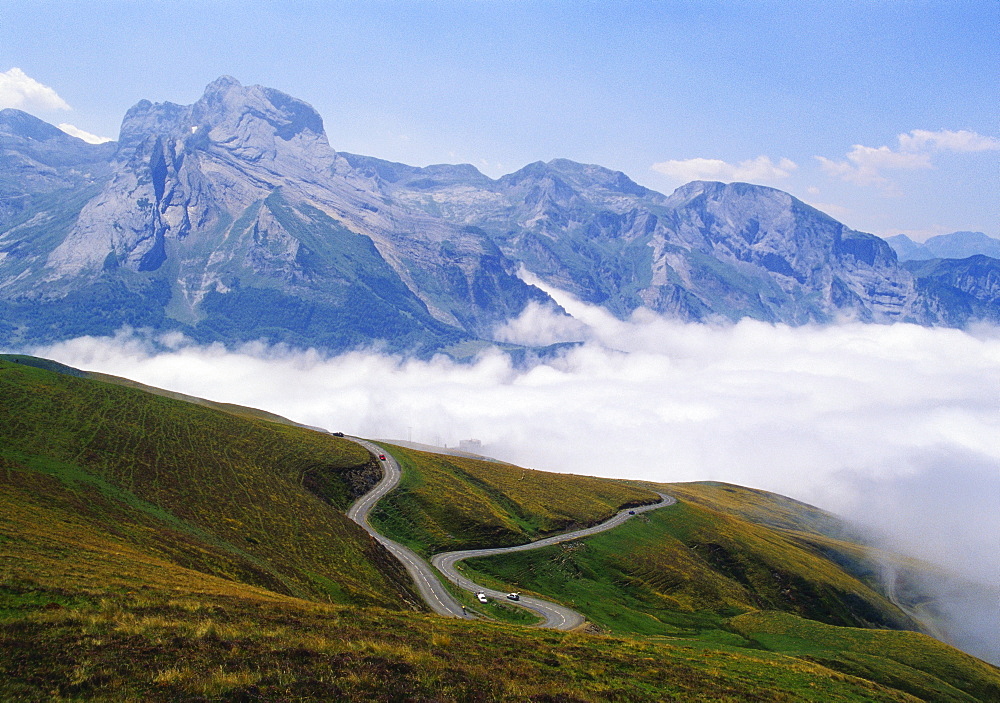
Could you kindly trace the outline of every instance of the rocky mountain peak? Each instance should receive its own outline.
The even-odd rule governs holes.
[[[318,113],[305,102],[279,91],[221,76],[191,105],[141,100],[125,115],[119,144],[90,145],[17,110],[0,110],[0,283],[9,299],[29,300],[15,321],[28,337],[49,334],[37,320],[56,319],[43,304],[58,299],[72,330],[94,333],[77,319],[98,319],[101,334],[123,324],[183,328],[206,339],[243,340],[266,337],[340,349],[382,338],[429,348],[471,336],[488,338],[497,325],[521,313],[528,301],[549,299],[513,275],[522,266],[544,281],[625,318],[640,306],[688,320],[753,318],[795,324],[843,319],[961,324],[972,319],[1000,319],[996,266],[956,261],[931,270],[903,268],[885,241],[851,229],[780,190],[745,183],[691,182],[667,196],[642,187],[617,170],[561,159],[534,163],[494,181],[469,164],[416,167],[332,150]],[[941,240],[949,246],[986,239],[982,234],[960,233]],[[104,306],[93,315],[80,315],[82,295]]]
[[[208,85],[202,97],[192,108],[193,126],[206,127],[213,132],[213,139],[239,133],[244,122],[257,123],[253,126],[258,129],[272,130],[278,138],[287,141],[305,132],[326,138],[321,116],[307,103],[276,90],[257,85],[245,87],[232,77],[223,76]]]
[[[213,95],[223,93],[234,87],[238,89],[242,87],[241,83],[234,77],[227,75],[223,75],[208,84],[204,92],[204,96]]]
[[[122,160],[127,160],[135,154],[150,137],[182,136],[186,127],[190,122],[190,107],[169,102],[153,103],[148,100],[141,100],[127,111],[122,123],[118,142],[119,146],[118,157]]]
[[[679,187],[669,196],[667,204],[674,207],[687,206],[700,198],[706,201],[766,200],[775,202],[779,201],[790,203],[792,198],[788,193],[771,187],[739,182],[726,183],[714,181],[693,181]]]
[[[961,259],[981,254],[995,258],[1000,258],[1000,239],[989,236],[982,232],[966,231],[960,231],[934,236],[921,243],[915,242],[904,234],[901,234],[885,239],[895,251],[901,261],[937,259]]]
[[[24,196],[34,190],[87,184],[103,176],[116,146],[112,143],[94,145],[67,134],[61,130],[25,112],[14,109],[0,109],[0,182],[0,225],[21,210],[27,203]]]
[[[617,213],[622,213],[634,209],[641,200],[649,204],[660,204],[665,200],[664,196],[639,185],[620,172],[596,165],[578,163],[567,159],[555,159],[548,162],[534,162],[511,174],[501,177],[497,182],[499,188],[530,208],[529,219],[535,219],[541,212],[548,212],[547,217],[552,215],[551,208],[565,208],[586,209],[594,207],[604,208]]]
[[[184,106],[168,102],[154,103],[143,99],[128,111],[123,122],[119,144],[119,158],[124,161],[137,156],[144,159],[157,143],[171,142],[186,151],[220,149],[239,159],[254,162],[267,162],[279,158],[281,153],[294,152],[293,157],[310,163],[318,159],[323,163],[314,165],[324,169],[330,165],[334,156],[326,138],[322,118],[310,105],[279,91],[258,85],[244,86],[231,76],[222,76],[207,86],[202,97],[194,105]]]
[[[575,186],[587,190],[601,190],[609,193],[633,196],[645,198],[658,194],[634,182],[625,173],[597,165],[580,163],[567,159],[555,159],[546,164],[547,168],[560,174],[564,178]]]

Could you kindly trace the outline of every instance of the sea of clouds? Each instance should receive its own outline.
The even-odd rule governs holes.
[[[988,327],[964,331],[897,324],[889,326],[854,323],[793,328],[748,320],[732,325],[685,324],[640,311],[626,322],[556,291],[566,313],[536,305],[498,331],[498,339],[534,345],[583,340],[581,344],[535,362],[518,364],[494,349],[465,364],[442,357],[422,361],[361,350],[336,356],[257,343],[235,348],[196,345],[176,334],[156,338],[127,330],[112,338],[80,338],[31,351],[76,367],[113,374],[196,396],[262,408],[306,424],[358,435],[454,446],[462,439],[480,439],[487,454],[522,465],[550,471],[665,481],[719,480],[774,491],[844,515],[877,544],[933,561],[958,575],[936,585],[949,621],[939,624],[956,645],[995,662],[1000,661],[1000,590],[967,597],[960,579],[1000,589],[1000,330]]]

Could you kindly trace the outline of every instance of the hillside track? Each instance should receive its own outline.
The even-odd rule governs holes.
[[[641,513],[675,504],[676,500],[668,495],[657,492],[661,499],[658,503],[624,509],[610,519],[596,525],[576,531],[556,535],[525,544],[508,547],[465,550],[441,553],[432,557],[431,563],[448,579],[465,590],[484,593],[489,597],[506,600],[506,593],[483,587],[463,576],[456,567],[462,560],[475,557],[488,557],[541,548],[587,537],[609,530],[622,524],[630,518]],[[531,610],[543,618],[540,627],[563,630],[573,630],[587,622],[585,616],[568,607],[529,596],[520,596],[519,601],[508,601]]]
[[[355,437],[346,437],[366,448],[376,456],[385,456],[386,460],[379,460],[384,476],[374,488],[356,501],[347,512],[347,517],[357,523],[401,561],[413,579],[423,599],[434,612],[441,615],[469,619],[476,617],[464,609],[441,582],[435,568],[456,586],[471,592],[484,592],[486,596],[526,608],[543,618],[538,627],[562,630],[573,630],[587,622],[584,615],[563,605],[524,595],[517,601],[506,600],[506,593],[486,588],[470,580],[457,571],[456,565],[466,558],[492,556],[546,547],[590,536],[617,527],[633,516],[652,510],[675,504],[674,498],[662,493],[658,503],[624,509],[606,521],[590,527],[541,539],[530,543],[507,547],[465,550],[441,553],[433,556],[430,564],[410,549],[378,533],[369,523],[370,511],[378,501],[398,485],[401,477],[401,468],[389,452],[373,442]]]

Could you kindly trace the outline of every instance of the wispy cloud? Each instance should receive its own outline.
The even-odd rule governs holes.
[[[5,72],[0,72],[0,109],[7,108],[13,108],[25,110],[62,110],[67,111],[72,108],[59,96],[53,88],[43,84],[28,76],[20,68],[14,67]]]
[[[915,153],[894,151],[885,146],[874,148],[855,144],[847,154],[845,161],[834,161],[821,156],[816,157],[825,172],[842,180],[864,186],[873,185],[889,188],[892,182],[881,173],[888,169],[912,169],[931,168],[930,156],[925,153]]]
[[[901,134],[898,138],[901,150],[911,152],[928,151],[926,150],[965,152],[1000,151],[1000,139],[982,135],[975,132],[964,130],[955,131],[943,130],[935,132],[924,130],[913,130],[907,134]]]
[[[942,130],[934,132],[925,130],[913,130],[908,133],[897,135],[898,146],[894,149],[887,146],[871,147],[858,144],[854,145],[843,160],[834,160],[821,156],[816,156],[823,170],[833,177],[862,186],[877,186],[888,194],[900,194],[895,183],[882,172],[897,170],[933,169],[932,157],[933,153],[948,152],[968,153],[1000,150],[1000,140],[965,130],[956,131]]]
[[[111,138],[99,136],[81,129],[69,123],[61,123],[57,125],[59,129],[71,136],[76,137],[86,142],[93,144],[100,144],[113,141]]]
[[[754,159],[745,160],[734,164],[717,159],[697,158],[682,160],[670,160],[652,164],[651,169],[681,182],[697,180],[712,180],[728,182],[741,181],[756,183],[774,183],[789,177],[794,170],[798,168],[797,164],[789,159],[782,158],[775,162],[769,157],[762,155]]]

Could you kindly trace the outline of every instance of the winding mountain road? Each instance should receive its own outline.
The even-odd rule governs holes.
[[[383,470],[383,477],[374,488],[355,502],[347,512],[347,517],[357,523],[401,561],[415,583],[422,598],[436,614],[471,619],[473,616],[466,613],[462,605],[456,601],[425,560],[410,549],[380,534],[370,525],[368,518],[371,510],[380,499],[397,486],[401,477],[400,467],[390,453],[372,442],[354,437],[348,437],[352,441],[358,443],[376,456],[386,456],[385,460],[379,460]]]
[[[637,514],[674,504],[676,499],[658,492],[661,499],[659,503],[624,509],[608,520],[590,527],[541,539],[530,543],[508,547],[465,550],[441,553],[433,556],[431,562],[446,578],[465,590],[484,592],[489,597],[502,600],[506,598],[507,593],[485,588],[464,577],[456,568],[458,562],[469,558],[499,555],[551,546],[593,535],[614,528]],[[539,627],[566,630],[574,629],[585,623],[585,617],[579,612],[558,604],[528,596],[522,596],[515,603],[532,611],[544,618]]]
[[[355,437],[348,437],[375,455],[387,457],[380,461],[384,474],[380,482],[369,492],[357,500],[347,512],[347,516],[362,527],[400,560],[413,579],[421,595],[434,612],[443,615],[469,619],[473,618],[445,587],[429,564],[412,550],[378,533],[368,522],[370,511],[381,498],[398,485],[401,475],[400,467],[391,454],[375,443]],[[593,535],[620,525],[634,515],[674,504],[677,500],[659,492],[661,499],[659,503],[624,509],[610,519],[591,527],[542,539],[534,542],[510,547],[465,550],[436,554],[430,562],[447,578],[461,588],[473,592],[482,592],[496,600],[506,600],[506,593],[485,588],[464,577],[456,568],[458,562],[471,557],[490,556],[545,547]],[[539,615],[544,620],[537,626],[562,630],[572,630],[587,621],[582,614],[565,606],[529,596],[522,596],[518,601],[507,601],[521,606]]]

